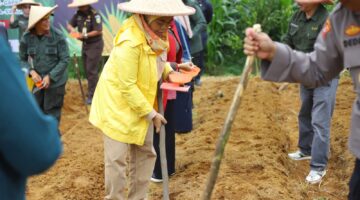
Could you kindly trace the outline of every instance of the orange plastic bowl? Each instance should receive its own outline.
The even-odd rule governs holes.
[[[170,74],[169,75],[169,80],[173,83],[184,84],[190,82],[191,82],[192,78],[192,76],[188,74],[186,74],[180,73],[174,72]]]
[[[181,68],[180,72],[184,74],[187,74],[193,77],[197,76],[201,70],[200,69],[199,67],[195,66],[189,71],[183,70]]]

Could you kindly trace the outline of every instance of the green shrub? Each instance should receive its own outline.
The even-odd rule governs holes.
[[[273,39],[280,40],[287,30],[288,22],[289,21],[294,9],[292,0],[212,0],[214,11],[213,21],[209,24],[208,29],[209,36],[207,52],[207,73],[213,75],[240,74],[242,70],[246,58],[243,53],[243,41],[245,29],[257,23],[261,24],[263,31],[269,34]]]

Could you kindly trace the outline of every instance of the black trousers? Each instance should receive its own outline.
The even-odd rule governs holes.
[[[60,123],[61,115],[61,110],[63,106],[64,99],[65,93],[65,83],[64,85],[52,88],[44,89],[37,91],[34,95],[35,98],[41,110],[46,114],[47,114],[54,116]]]
[[[99,41],[92,43],[84,43],[82,49],[82,58],[85,72],[87,80],[88,80],[88,99],[92,99],[98,80],[99,63],[102,55],[103,47],[104,49],[104,44],[103,40],[99,40]]]
[[[168,171],[168,175],[175,173],[175,139],[174,122],[174,118],[175,114],[174,109],[174,104],[175,100],[168,100],[164,116],[167,121],[167,124],[165,125],[166,135],[166,139],[165,139],[167,163]],[[160,135],[154,132],[153,143],[157,156],[153,173],[154,178],[162,179],[161,167],[160,154],[159,141],[160,143]]]
[[[192,62],[201,69],[200,73],[195,77],[195,80],[200,80],[200,78],[205,71],[205,65],[204,56],[204,52],[202,49],[202,51],[192,54],[193,57]]]
[[[192,99],[193,91],[192,93],[193,88],[193,84],[190,84],[191,88],[192,89],[188,92],[177,92],[177,96],[174,105],[175,103],[175,113],[174,128],[176,133],[187,133],[191,131],[193,127],[192,120],[192,103],[193,105]]]
[[[349,194],[348,199],[351,200],[360,200],[360,160],[358,159],[357,158],[355,162],[355,166],[349,185]]]

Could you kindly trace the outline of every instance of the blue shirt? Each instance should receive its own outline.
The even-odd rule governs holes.
[[[25,81],[24,74],[20,69],[19,63],[6,44],[4,39],[0,37],[0,54],[0,89],[1,93],[0,104],[0,200],[21,200],[25,199],[25,187],[27,177],[44,171],[54,164],[62,152],[62,148],[57,127],[57,122],[55,118],[43,114],[38,107],[32,95],[28,92]]]

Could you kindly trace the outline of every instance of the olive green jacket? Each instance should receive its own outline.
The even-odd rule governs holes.
[[[202,44],[201,33],[206,30],[206,21],[201,9],[197,3],[191,0],[187,0],[183,2],[189,6],[195,8],[196,12],[195,14],[189,16],[191,28],[193,33],[193,37],[191,38],[190,39],[190,50],[192,55],[196,53],[201,52],[204,48],[204,44]]]
[[[67,79],[67,66],[69,62],[69,50],[65,39],[62,33],[58,32],[51,28],[50,33],[41,37],[39,37],[33,33],[29,32],[26,32],[21,40],[20,45],[20,58],[22,67],[35,70],[39,75],[43,77],[49,74],[51,79],[50,88],[57,87],[66,83]],[[31,57],[33,61],[33,65],[32,67],[29,61],[29,57]]]
[[[328,13],[325,7],[321,3],[313,15],[310,19],[307,19],[305,13],[301,11],[297,11],[293,16],[289,24],[288,31],[284,39],[284,43],[288,44],[292,48],[299,51],[306,52],[312,52],[314,49],[314,44],[318,35],[322,29],[323,25],[328,17]]]

